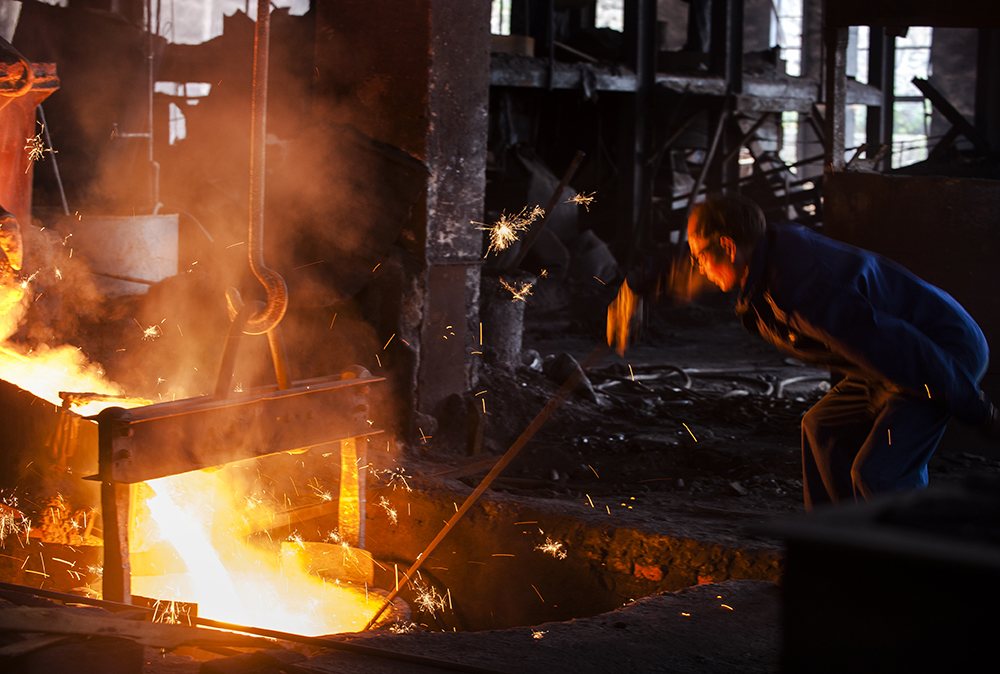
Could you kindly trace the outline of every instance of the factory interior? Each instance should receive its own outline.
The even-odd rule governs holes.
[[[740,292],[713,286],[689,240],[689,221],[708,198],[739,195],[758,205],[770,227],[787,223],[893,260],[956,299],[1000,351],[1000,304],[994,295],[1000,242],[1000,6],[983,1],[793,0],[0,0],[0,670],[25,674],[283,674],[485,672],[962,672],[990,667],[1000,587],[1000,443],[953,419],[929,462],[929,486],[805,507],[803,416],[838,384],[830,370],[779,350],[747,331],[734,308]],[[985,399],[1000,399],[1000,371],[993,362],[980,382]]]

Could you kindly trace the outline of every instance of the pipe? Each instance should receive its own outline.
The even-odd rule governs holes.
[[[250,317],[244,330],[248,334],[258,335],[268,333],[278,325],[284,316],[288,306],[288,291],[284,280],[279,273],[267,267],[263,256],[266,122],[270,0],[258,0],[257,15],[254,36],[253,84],[251,138],[248,255],[250,269],[266,291],[266,304],[263,310]]]

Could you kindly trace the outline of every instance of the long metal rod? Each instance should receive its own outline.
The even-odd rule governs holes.
[[[42,105],[40,103],[37,108],[37,114],[42,125],[42,129],[49,152],[52,163],[54,174],[60,194],[64,215],[69,216],[70,212],[61,175],[56,157],[56,152],[53,147],[50,133]]]
[[[399,593],[401,588],[405,586],[442,541],[501,473],[540,429],[578,384],[580,373],[573,373],[565,381],[554,395],[497,462],[476,488],[465,500],[461,506],[405,572],[397,585],[387,596],[383,604],[370,620],[363,630],[367,631],[373,626]],[[598,357],[606,352],[606,347],[600,346],[592,351],[581,365],[581,371],[595,362]]]

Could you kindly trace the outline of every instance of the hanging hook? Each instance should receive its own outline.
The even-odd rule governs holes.
[[[268,333],[278,325],[284,316],[288,306],[288,293],[286,283],[280,274],[266,265],[263,252],[266,124],[269,36],[270,24],[269,20],[270,0],[258,0],[254,39],[253,80],[250,174],[250,205],[248,243],[248,258],[251,271],[266,291],[266,303],[264,308],[250,317],[244,329],[244,333],[256,335]]]

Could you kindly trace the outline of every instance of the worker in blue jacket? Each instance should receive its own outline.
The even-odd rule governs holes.
[[[927,486],[927,465],[941,439],[950,416],[979,427],[993,438],[1000,435],[1000,414],[979,386],[988,364],[988,347],[981,329],[956,299],[882,256],[831,239],[797,224],[766,225],[762,211],[750,200],[736,196],[713,197],[692,209],[687,233],[692,263],[705,277],[724,291],[738,290],[736,311],[748,330],[802,361],[830,368],[844,377],[804,416],[801,422],[804,500],[807,509],[826,503],[868,499],[878,494]]]

